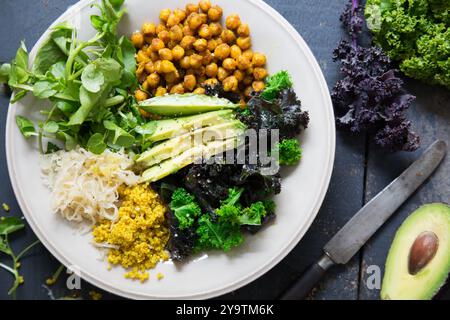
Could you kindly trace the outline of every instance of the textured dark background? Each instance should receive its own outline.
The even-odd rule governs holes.
[[[321,248],[337,230],[347,222],[358,209],[405,169],[428,145],[438,138],[450,142],[450,91],[408,80],[407,88],[419,98],[409,112],[415,129],[422,137],[422,149],[415,153],[386,154],[372,146],[364,135],[353,136],[342,132],[337,132],[337,148],[334,172],[328,194],[316,221],[300,244],[277,266],[258,280],[239,290],[223,297],[229,299],[274,299],[310,264],[321,255]],[[449,202],[450,190],[450,156],[431,179],[409,200],[401,208],[348,265],[334,268],[312,293],[310,299],[379,299],[379,291],[367,289],[367,266],[376,265],[384,269],[384,262],[396,229],[412,210],[425,203],[442,201]],[[338,17],[347,0],[265,0],[291,22],[308,43],[320,64],[331,89],[339,76],[338,65],[332,62],[332,51],[343,34]],[[1,0],[0,5],[0,61],[8,61],[13,58],[20,40],[25,39],[30,49],[38,38],[55,19],[77,0]],[[21,271],[25,278],[25,283],[18,290],[18,299],[49,299],[47,292],[42,286],[46,279],[58,268],[59,263],[40,245],[23,260]],[[9,98],[0,94],[0,149],[0,203],[8,203],[11,207],[11,214],[21,215],[9,181],[4,150],[4,129]],[[36,238],[28,227],[25,232],[16,235],[12,240],[14,248],[22,248]],[[9,299],[7,292],[12,280],[8,274],[0,270],[0,299]],[[65,275],[52,288],[56,298],[69,294],[65,286]],[[87,299],[91,290],[101,291],[84,282],[81,294]],[[448,284],[439,294],[438,299],[450,299],[450,289]],[[104,298],[118,298],[104,292]]]

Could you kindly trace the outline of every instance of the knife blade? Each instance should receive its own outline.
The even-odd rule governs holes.
[[[445,157],[447,146],[445,142],[438,140],[431,145],[417,160],[396,179],[370,201],[324,246],[324,254],[320,260],[312,266],[308,270],[287,292],[280,297],[283,300],[292,300],[304,298],[311,290],[329,268],[336,264],[346,264],[361,248],[371,237],[389,218],[431,175],[436,169]]]

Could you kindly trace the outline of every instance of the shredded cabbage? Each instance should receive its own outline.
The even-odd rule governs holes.
[[[61,151],[42,157],[41,166],[45,182],[52,192],[51,199],[54,212],[61,214],[66,220],[80,222],[86,219],[94,223],[104,219],[115,221],[118,217],[118,203],[119,197],[118,188],[123,185],[131,186],[137,184],[139,178],[130,168],[134,162],[127,155],[120,153],[114,153],[108,150],[100,155],[96,155],[82,148],[78,148],[69,152]]]

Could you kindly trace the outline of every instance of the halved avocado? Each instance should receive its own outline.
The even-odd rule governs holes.
[[[424,205],[411,214],[399,228],[394,239],[387,258],[381,293],[382,300],[429,300],[435,295],[445,282],[450,271],[450,208],[447,204],[437,203]]]
[[[226,99],[200,94],[191,94],[175,94],[156,97],[150,99],[139,103],[140,108],[150,113],[165,116],[184,116],[226,109],[235,109],[239,107],[239,105],[233,103]]]

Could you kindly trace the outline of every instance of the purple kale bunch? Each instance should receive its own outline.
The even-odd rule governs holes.
[[[358,0],[352,0],[347,6],[341,17],[341,20],[349,35],[350,41],[342,40],[334,52],[334,61],[341,61],[341,72],[344,76],[335,86],[332,93],[332,97],[337,117],[337,125],[356,133],[367,132],[373,137],[375,144],[389,151],[415,151],[419,146],[419,137],[411,131],[411,123],[407,119],[405,113],[415,98],[403,89],[403,81],[396,76],[397,70],[392,69],[391,60],[378,46],[366,47],[359,44],[359,36],[362,32],[364,21],[363,8]]]

